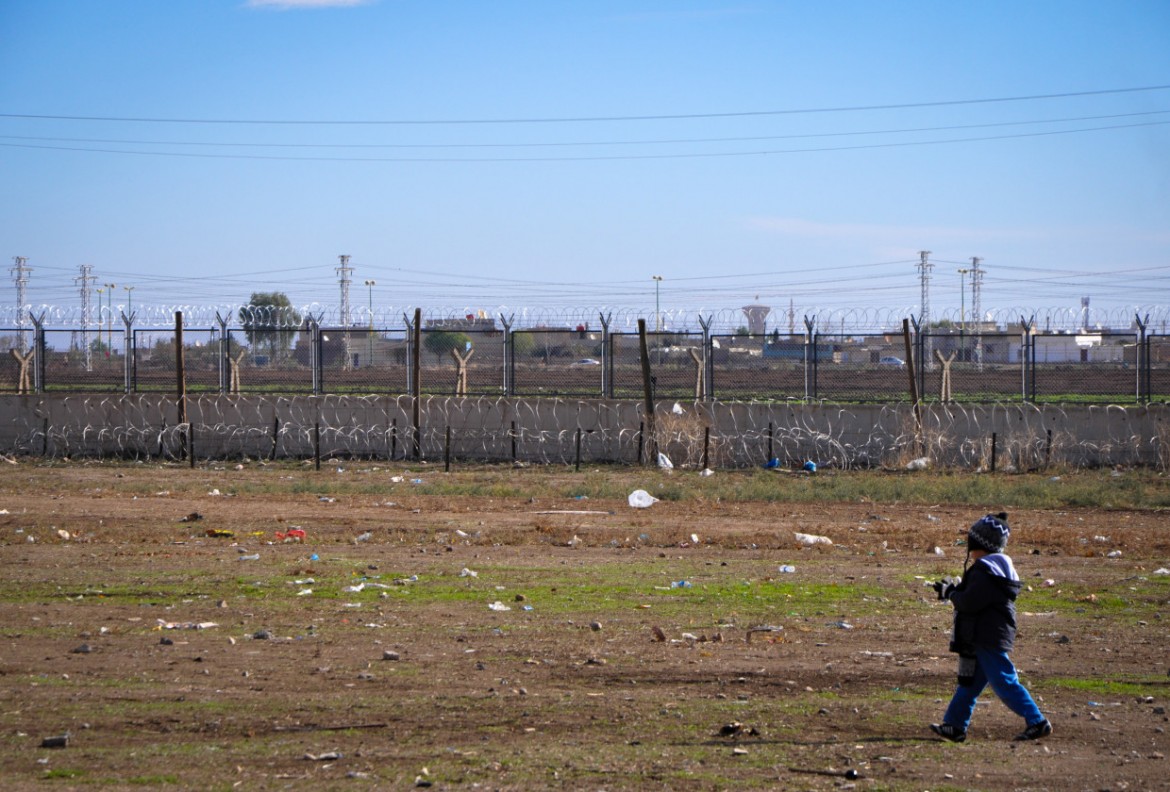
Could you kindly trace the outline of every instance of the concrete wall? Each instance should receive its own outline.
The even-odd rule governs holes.
[[[993,445],[999,469],[1041,467],[1046,464],[1166,466],[1170,457],[1170,406],[1126,406],[943,405],[923,408],[922,450],[911,405],[854,405],[751,403],[661,403],[657,411],[659,445],[677,467],[699,467],[706,456],[711,467],[757,466],[773,456],[788,466],[811,460],[821,466],[848,467],[904,466],[909,460],[926,454],[936,465],[969,468],[989,467]],[[179,424],[175,397],[156,395],[106,396],[0,395],[0,452],[54,457],[99,456],[183,458],[190,430],[197,458],[312,458],[319,442],[321,456],[409,457],[413,451],[410,397],[302,396],[190,396],[187,403],[188,426]],[[581,461],[637,463],[644,439],[641,403],[628,401],[433,397],[422,401],[420,441],[424,458],[442,459],[449,430],[451,453],[454,459],[569,464],[577,461],[578,437]]]

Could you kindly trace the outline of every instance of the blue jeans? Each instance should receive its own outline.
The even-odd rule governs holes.
[[[968,728],[979,695],[988,685],[1007,707],[1025,719],[1026,726],[1030,726],[1042,722],[1044,718],[1028,691],[1020,682],[1015,668],[1006,652],[976,649],[977,662],[973,684],[969,686],[958,685],[944,716],[944,722],[964,731]]]

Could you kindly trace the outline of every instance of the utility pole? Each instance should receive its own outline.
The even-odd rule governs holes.
[[[961,300],[960,323],[960,352],[959,357],[960,361],[964,361],[965,343],[964,345],[966,325],[965,302],[965,276],[972,270],[965,268],[961,268],[956,271],[960,274],[960,294]]]
[[[367,333],[368,343],[368,352],[367,367],[371,366],[373,362],[373,342],[374,322],[372,304],[372,288],[376,285],[376,281],[372,279],[368,279],[363,283],[367,286],[369,294],[369,324]]]
[[[343,369],[348,370],[352,369],[352,360],[350,350],[350,301],[349,296],[350,278],[353,268],[349,265],[350,255],[339,255],[339,266],[335,269],[339,276],[341,302],[340,306],[341,316],[341,323],[344,329],[343,336]]]
[[[653,275],[652,278],[655,282],[655,296],[656,306],[655,315],[656,319],[655,328],[655,333],[660,333],[662,329],[659,295],[659,288],[662,281],[663,277],[659,275]]]
[[[113,282],[104,284],[107,291],[108,296],[107,327],[107,343],[105,353],[107,358],[110,358],[112,354],[112,320],[113,316],[112,307],[112,302],[116,286]]]
[[[982,372],[983,354],[981,335],[982,326],[981,293],[982,281],[984,273],[980,266],[982,259],[978,257],[971,257],[971,266],[972,314],[976,324],[975,343],[975,357],[978,370]]]
[[[920,310],[921,314],[919,325],[926,333],[925,344],[923,348],[921,365],[927,369],[933,368],[931,350],[929,321],[930,317],[929,284],[933,265],[928,258],[931,252],[927,250],[919,251],[920,259],[918,266],[920,274],[921,289]]]
[[[32,270],[27,264],[27,257],[13,256],[14,266],[9,270],[13,275],[17,297],[18,351],[23,355],[27,350],[27,345],[25,337],[26,295],[26,289],[29,279],[28,274]]]
[[[81,275],[73,280],[79,284],[80,293],[82,304],[82,344],[84,348],[86,371],[92,372],[92,351],[90,337],[90,327],[93,322],[93,313],[91,297],[91,287],[96,281],[96,277],[92,273],[92,265],[84,264],[79,267]]]

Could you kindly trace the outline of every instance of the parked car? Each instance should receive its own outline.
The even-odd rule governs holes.
[[[879,365],[884,366],[896,367],[901,368],[905,366],[905,362],[903,359],[893,356],[882,356],[879,361]]]
[[[590,358],[584,358],[574,362],[572,365],[575,366],[589,366],[600,365],[600,361]]]

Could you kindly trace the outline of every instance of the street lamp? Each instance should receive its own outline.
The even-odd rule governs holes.
[[[114,291],[116,284],[110,283],[103,284],[107,290],[108,298],[107,327],[107,337],[106,356],[110,358],[112,347],[112,302]]]
[[[372,301],[372,289],[376,284],[376,280],[368,279],[363,282],[368,287],[369,303],[369,325],[367,337],[368,339],[368,355],[367,366],[372,365],[373,359],[373,324]]]
[[[127,293],[127,310],[126,312],[129,316],[132,312],[132,297],[131,293],[135,287],[133,286],[124,286],[123,288]]]
[[[661,332],[662,326],[660,309],[659,292],[660,283],[663,281],[663,277],[659,275],[653,275],[652,278],[655,282],[656,320],[655,332]]]
[[[965,276],[972,270],[960,267],[957,271],[960,276],[961,285],[960,290],[961,304],[960,323],[960,351],[961,357],[963,352],[966,320],[965,319]]]

